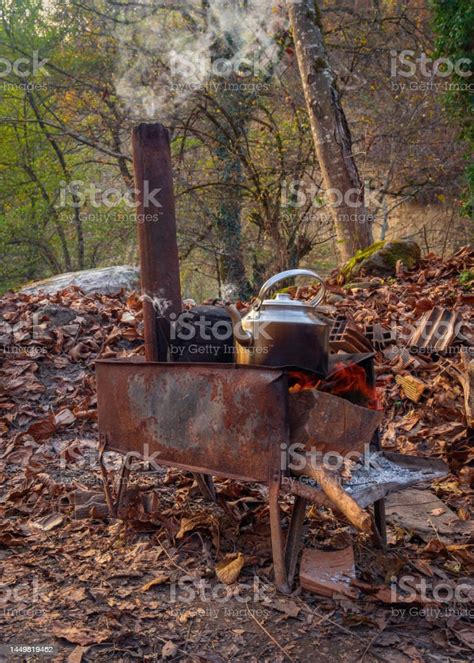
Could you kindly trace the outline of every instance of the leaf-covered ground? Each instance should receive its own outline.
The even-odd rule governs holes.
[[[430,513],[428,533],[389,523],[389,548],[386,554],[374,549],[370,541],[324,509],[312,508],[306,523],[305,546],[338,549],[354,544],[359,579],[354,597],[325,598],[297,589],[291,597],[280,596],[273,587],[266,494],[262,486],[217,479],[218,504],[204,502],[191,475],[183,472],[136,466],[129,488],[125,521],[108,518],[97,459],[98,441],[94,371],[94,359],[143,353],[141,303],[138,294],[115,296],[85,295],[73,288],[49,296],[8,294],[0,301],[0,342],[3,346],[0,391],[0,481],[0,641],[17,645],[55,645],[54,660],[75,662],[103,660],[234,661],[469,661],[473,656],[472,604],[455,600],[455,590],[473,571],[470,513],[472,493],[472,431],[466,428],[462,387],[457,373],[463,352],[473,343],[472,312],[474,296],[462,276],[473,269],[473,253],[465,250],[448,260],[427,256],[418,270],[388,281],[367,278],[361,287],[343,288],[333,283],[324,311],[327,316],[350,315],[357,323],[379,323],[394,331],[395,341],[376,355],[377,382],[385,412],[383,447],[411,454],[443,458],[449,465],[451,475],[428,488],[442,503]],[[420,317],[436,305],[459,312],[463,339],[457,338],[444,356],[408,354],[406,341]],[[418,589],[412,603],[394,602],[393,579],[411,576]],[[419,403],[412,402],[394,378],[411,374],[427,385]],[[450,601],[433,601],[432,590],[442,584]],[[113,475],[120,466],[120,457],[110,454],[106,465]],[[450,516],[448,537],[436,525]],[[300,288],[296,296],[307,297],[312,292]],[[30,653],[16,659],[36,660]]]

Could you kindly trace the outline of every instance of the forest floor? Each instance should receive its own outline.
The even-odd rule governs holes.
[[[377,385],[385,412],[382,441],[384,449],[445,460],[451,473],[426,489],[439,506],[431,510],[424,528],[389,520],[387,553],[375,549],[370,540],[323,508],[311,508],[306,526],[305,547],[338,550],[353,544],[359,581],[355,595],[326,598],[297,588],[290,597],[278,594],[273,586],[267,498],[261,485],[216,478],[217,503],[207,503],[201,496],[191,474],[173,469],[151,470],[138,464],[130,479],[126,519],[110,519],[104,501],[99,464],[94,359],[143,354],[141,302],[139,295],[85,295],[73,287],[52,295],[5,295],[0,301],[0,342],[3,346],[0,389],[0,645],[0,660],[111,661],[158,660],[220,663],[226,661],[314,661],[460,662],[472,660],[474,647],[473,610],[462,591],[473,569],[472,536],[472,429],[467,428],[463,388],[458,378],[464,354],[473,341],[471,323],[474,296],[458,276],[473,269],[474,255],[466,249],[447,261],[427,255],[419,269],[390,280],[368,279],[359,287],[344,288],[333,282],[324,312],[328,317],[351,316],[356,323],[377,323],[396,331],[394,339],[376,354]],[[427,355],[408,353],[407,339],[421,317],[436,305],[457,312],[462,336],[453,339],[448,352]],[[412,376],[425,383],[424,392],[415,403],[395,377]],[[215,570],[238,559],[244,561],[237,582],[220,582]],[[416,590],[406,602],[392,584],[407,576]],[[112,475],[119,469],[120,456],[110,453],[106,464]],[[22,654],[21,647],[43,646],[43,652]],[[285,522],[291,504],[284,501]],[[299,289],[298,298],[312,293]]]

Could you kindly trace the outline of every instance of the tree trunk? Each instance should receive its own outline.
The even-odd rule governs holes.
[[[214,151],[221,164],[219,179],[225,186],[218,192],[222,196],[217,215],[216,227],[221,248],[220,261],[220,278],[222,282],[224,298],[248,298],[252,292],[247,279],[244,265],[241,238],[242,234],[241,225],[241,192],[240,188],[242,177],[242,170],[240,161],[233,153],[233,145],[227,144],[228,138],[222,134],[218,136],[221,146]]]
[[[224,186],[219,188],[220,201],[217,212],[216,227],[220,248],[220,278],[225,299],[236,298],[247,299],[252,293],[246,274],[242,246],[242,228],[241,224],[242,198],[241,188],[242,180],[242,165],[239,155],[238,144],[246,130],[245,114],[242,110],[239,94],[232,91],[224,91],[218,90],[216,94],[217,105],[224,110],[225,117],[220,117],[214,127],[214,137],[218,146],[214,149],[218,170],[217,177]],[[217,44],[213,47],[219,57],[230,55],[221,45]]]
[[[372,235],[364,202],[364,189],[352,153],[352,142],[349,128],[340,101],[335,81],[335,77],[329,63],[325,47],[319,13],[315,0],[287,1],[288,9],[301,79],[309,116],[312,135],[335,227],[340,256],[344,261],[350,258],[357,249],[365,248],[372,243]]]

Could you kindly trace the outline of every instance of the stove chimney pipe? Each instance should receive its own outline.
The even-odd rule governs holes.
[[[147,124],[143,123],[133,128],[132,139],[140,265],[143,306],[145,353],[147,361],[167,361],[170,314],[178,315],[182,309],[175,213],[169,134],[166,128],[159,123]]]

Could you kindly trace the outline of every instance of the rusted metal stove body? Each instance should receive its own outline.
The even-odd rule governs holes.
[[[100,360],[96,362],[99,428],[101,439],[101,457],[105,451],[116,451],[126,455],[115,503],[108,485],[108,476],[104,469],[104,484],[111,514],[120,516],[120,508],[126,489],[131,460],[136,457],[159,466],[173,466],[192,472],[205,496],[214,498],[212,475],[262,483],[268,486],[272,552],[276,585],[283,592],[288,592],[292,583],[302,542],[302,528],[307,500],[317,503],[322,497],[313,487],[304,489],[296,482],[286,482],[292,442],[296,440],[297,431],[290,425],[298,395],[289,394],[287,373],[283,369],[226,364],[170,363],[151,362],[141,358]],[[364,421],[365,439],[369,440],[379,422],[380,413],[361,408],[329,394],[315,392],[316,404],[313,410],[318,410],[322,399],[327,416],[320,416],[320,425],[313,427],[318,444],[339,440],[353,449],[361,439],[360,424]],[[281,489],[296,496],[295,502],[286,538],[282,528],[279,498]],[[345,425],[334,427],[334,417],[344,412]],[[301,395],[300,403],[304,406],[305,398]]]
[[[112,450],[150,460],[160,465],[177,467],[194,472],[195,478],[214,475],[268,484],[272,550],[276,586],[283,592],[289,591],[288,562],[285,558],[285,550],[279,503],[281,476],[281,456],[288,444],[287,400],[288,390],[286,373],[278,369],[246,367],[226,364],[178,364],[132,360],[104,360],[96,362],[99,428],[101,437],[101,453]],[[291,550],[291,567],[295,568],[300,534],[299,530],[288,540],[287,551]],[[119,506],[131,466],[125,459],[117,500]],[[108,501],[110,510],[115,510],[109,493]],[[108,479],[104,470],[104,485],[108,487]]]
[[[268,368],[249,368],[231,364],[206,364],[160,363],[134,360],[103,360],[96,363],[97,379],[99,425],[101,433],[107,436],[107,448],[123,453],[136,452],[143,458],[150,454],[157,464],[250,481],[268,482],[280,466],[280,445],[288,442],[286,409],[287,393],[287,378],[281,370]]]

